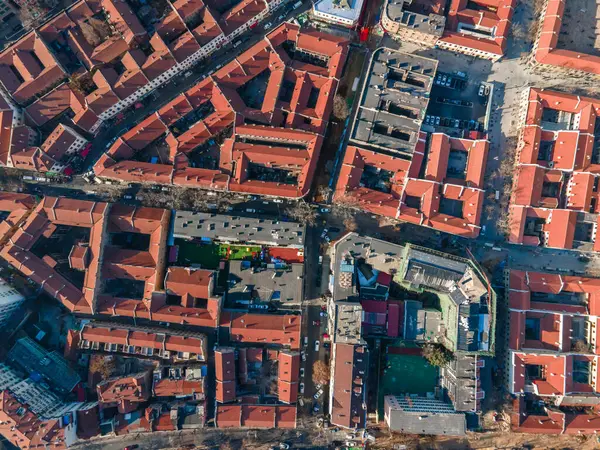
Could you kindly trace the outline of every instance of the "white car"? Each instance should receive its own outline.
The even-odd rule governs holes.
[[[305,374],[305,370],[304,368],[300,368],[300,377],[302,377],[303,378]]]
[[[321,311],[320,313],[320,317],[327,317],[327,313],[325,311]]]
[[[299,386],[299,390],[300,394],[303,394],[304,393],[304,389],[305,387],[304,383],[300,383]]]
[[[318,352],[320,347],[320,341],[318,340],[316,340],[314,346],[315,353],[316,352]]]
[[[323,393],[323,391],[324,390],[320,389],[313,395],[314,399],[318,399]]]
[[[307,358],[306,359],[306,354],[303,350],[303,352],[301,352],[302,361],[304,361],[305,362]]]
[[[264,25],[264,29],[267,30],[271,28],[272,27],[272,23],[270,21],[269,23],[267,23]]]

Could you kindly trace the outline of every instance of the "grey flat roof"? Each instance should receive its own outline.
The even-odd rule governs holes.
[[[358,19],[362,10],[364,0],[346,0],[349,7],[345,7],[343,1],[337,0],[318,0],[313,7],[315,11],[339,17],[356,22]]]
[[[300,304],[302,300],[304,265],[300,263],[290,264],[283,267],[270,267],[252,268],[249,261],[232,260],[229,265],[229,288],[227,296],[227,302],[247,301],[252,300],[257,303],[267,303],[273,301],[277,301],[284,305]]]
[[[388,0],[386,12],[389,19],[400,24],[401,26],[419,31],[420,32],[440,36],[442,35],[445,27],[446,19],[444,16],[435,14],[424,14],[411,10],[411,6],[412,0]]]
[[[226,215],[179,210],[175,212],[173,223],[173,237],[190,239],[199,238],[229,242],[252,243],[275,246],[304,248],[305,226],[296,222],[283,222],[278,220]]]
[[[479,389],[479,382],[477,374],[477,356],[456,351],[454,360],[449,363],[441,372],[443,379],[443,384],[446,388],[449,396],[453,403],[456,411],[477,411],[477,400],[476,396]]]
[[[9,352],[7,356],[7,361],[24,371],[30,376],[35,373],[39,374],[53,389],[62,394],[66,394],[72,391],[81,380],[77,372],[71,368],[67,362],[59,353],[54,351],[50,352],[29,337],[25,337],[18,340]]]
[[[385,413],[389,428],[393,431],[412,434],[463,436],[466,432],[466,419],[463,413],[456,412],[451,405],[440,400],[413,396],[408,397],[394,396],[384,396]]]
[[[347,258],[355,259],[362,258],[375,269],[387,273],[391,273],[399,269],[404,247],[396,244],[369,237],[361,236],[355,233],[350,233],[335,243],[335,253],[331,260],[334,276],[333,297],[335,301],[350,299],[358,299],[358,295],[354,287],[345,288],[340,285],[340,267],[342,262]]]
[[[422,120],[429,101],[429,96],[438,63],[436,60],[399,52],[388,48],[380,48],[374,52],[361,94],[360,102],[350,136],[352,142],[365,145],[394,153],[412,154],[417,143]]]
[[[358,344],[362,342],[362,305],[358,302],[334,302],[335,309],[334,328],[333,338],[335,343]]]

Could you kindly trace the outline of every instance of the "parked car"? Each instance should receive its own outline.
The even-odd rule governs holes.
[[[482,84],[479,89],[478,94],[480,96],[484,96],[485,94],[485,86]]]
[[[325,311],[321,311],[320,314],[321,317],[327,317],[327,313]]]
[[[303,350],[301,353],[301,355],[302,361],[305,362],[307,358],[306,359],[306,354]]]
[[[304,368],[300,368],[300,377],[302,377],[303,378],[305,374],[305,370]]]
[[[320,397],[323,393],[323,389],[319,389],[314,395],[315,396],[313,396],[315,400],[320,398]],[[316,405],[318,405],[317,403]]]
[[[435,125],[438,126],[440,125],[440,121],[441,119],[438,115],[435,119]]]
[[[300,383],[299,386],[299,390],[300,394],[304,394],[304,390],[305,386],[304,383]]]
[[[320,342],[319,340],[315,340],[314,347],[315,352],[318,352],[320,347]]]

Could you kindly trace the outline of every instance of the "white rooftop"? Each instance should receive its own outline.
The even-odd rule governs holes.
[[[365,0],[318,0],[314,6],[314,10],[321,13],[328,14],[340,17],[344,19],[351,20],[354,22],[358,20]]]

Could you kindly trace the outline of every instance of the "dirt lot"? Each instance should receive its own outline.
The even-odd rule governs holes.
[[[376,444],[370,448],[379,449],[393,449],[395,445],[405,445],[409,449],[424,449],[456,450],[473,449],[488,450],[497,449],[519,449],[523,447],[530,449],[568,449],[589,450],[599,448],[599,444],[595,441],[595,437],[538,435],[520,434],[508,432],[482,433],[469,433],[466,438],[435,437],[427,436],[421,437],[417,436],[395,435],[390,438],[378,438]]]

